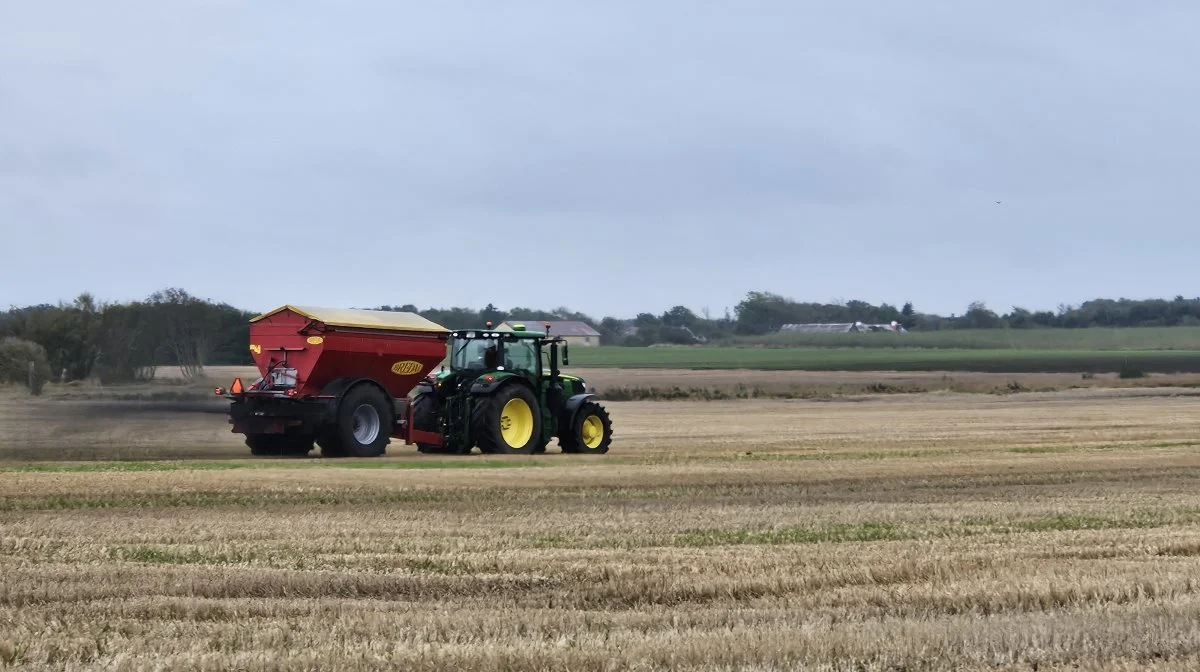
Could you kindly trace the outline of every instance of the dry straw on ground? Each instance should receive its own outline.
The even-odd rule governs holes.
[[[0,662],[21,669],[452,669],[456,670],[795,669],[1196,669],[1200,656],[1200,400],[1185,390],[1080,391],[1006,396],[943,394],[877,397],[856,401],[761,401],[612,404],[619,440],[604,458],[425,458],[395,444],[381,461],[250,461],[219,415],[151,413],[75,418],[73,402],[0,403],[0,581]],[[78,462],[82,459],[158,458],[147,462]]]

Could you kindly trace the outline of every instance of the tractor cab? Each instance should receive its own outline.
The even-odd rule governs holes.
[[[563,338],[551,337],[548,333],[527,331],[523,325],[517,325],[510,331],[494,330],[489,322],[487,328],[479,331],[463,330],[452,332],[449,341],[449,372],[467,378],[474,378],[488,373],[505,372],[522,376],[533,382],[539,381],[545,376],[557,376],[560,357],[563,364],[567,364],[567,346]]]

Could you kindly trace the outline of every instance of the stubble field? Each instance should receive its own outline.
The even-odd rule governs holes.
[[[1185,388],[1119,390],[1099,388],[1048,393],[875,395],[841,399],[610,403],[618,436],[610,456],[425,457],[395,443],[382,460],[249,460],[221,416],[0,397],[0,627],[0,662],[21,669],[572,669],[1050,669],[1054,667],[1196,669],[1200,658],[1200,398]]]

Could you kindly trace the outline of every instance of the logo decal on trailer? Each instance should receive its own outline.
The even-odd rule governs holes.
[[[323,337],[319,336],[311,336],[307,338],[307,343],[311,345],[319,345],[323,343]]]
[[[249,347],[250,352],[257,354],[262,354],[262,349],[261,345],[255,344],[250,344]]]
[[[411,375],[419,373],[424,367],[420,362],[409,360],[396,362],[392,365],[391,370],[394,374],[401,375]]]

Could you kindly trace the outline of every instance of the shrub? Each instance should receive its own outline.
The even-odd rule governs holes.
[[[1126,364],[1119,371],[1118,377],[1122,379],[1131,379],[1142,378],[1146,376],[1145,371],[1139,368],[1133,367]]]
[[[26,340],[11,337],[0,340],[0,383],[17,383],[27,385],[33,395],[40,395],[44,385],[50,377],[51,373],[45,349],[40,345]]]

